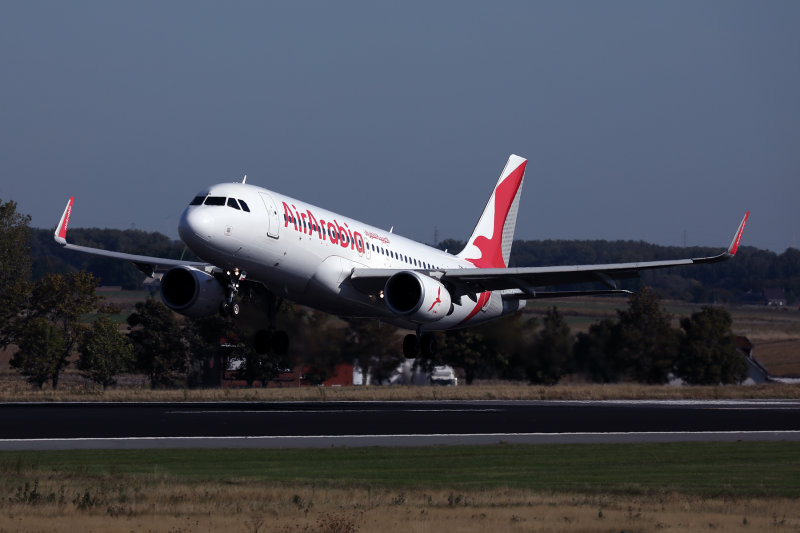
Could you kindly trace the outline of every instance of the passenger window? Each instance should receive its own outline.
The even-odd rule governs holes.
[[[202,204],[205,198],[204,196],[196,196],[190,203],[189,205],[193,206],[200,205]]]
[[[228,198],[227,203],[228,206],[238,210],[240,210],[240,208],[236,199],[232,198]]]
[[[248,206],[242,199],[238,200],[240,205],[241,205],[242,210],[247,211],[245,212],[250,212],[250,210]]]
[[[213,206],[225,206],[226,197],[210,196],[205,199],[204,205]]]

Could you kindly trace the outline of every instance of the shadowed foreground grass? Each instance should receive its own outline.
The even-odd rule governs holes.
[[[181,450],[26,452],[0,452],[0,531],[285,531],[353,532],[358,531],[579,531],[726,530],[758,531],[778,527],[800,529],[800,445],[792,443],[673,443],[632,445],[510,445],[408,448],[344,448],[301,450]]]

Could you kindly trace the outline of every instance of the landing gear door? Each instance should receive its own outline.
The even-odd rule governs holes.
[[[268,214],[268,221],[267,236],[277,239],[279,236],[279,222],[277,210],[274,201],[268,194],[261,192],[263,193],[259,193],[262,199]]]

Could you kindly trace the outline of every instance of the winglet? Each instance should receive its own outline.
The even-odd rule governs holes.
[[[737,252],[744,229],[750,213],[751,212],[747,211],[744,216],[732,241],[727,251],[727,254],[732,257],[737,253]]]
[[[54,237],[57,242],[62,245],[67,245],[66,235],[74,201],[74,197],[70,197],[58,225],[55,230]]]

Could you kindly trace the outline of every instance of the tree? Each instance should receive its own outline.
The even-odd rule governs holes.
[[[15,335],[15,322],[28,298],[30,288],[29,281],[31,269],[31,262],[29,245],[30,225],[30,216],[17,213],[17,204],[12,201],[2,202],[0,199],[0,345],[4,348],[14,341]]]
[[[693,313],[690,317],[681,319],[681,324],[684,334],[681,338],[679,356],[677,363],[677,375],[690,384],[738,383],[747,377],[748,369],[745,357],[735,346],[734,336],[731,330],[732,320],[730,315],[726,310],[705,306],[701,311]]]
[[[30,277],[31,262],[29,242],[30,230],[29,225],[31,219],[29,215],[24,215],[17,212],[17,204],[13,201],[4,202],[0,201],[0,292],[4,292],[6,288],[18,279],[26,280]]]
[[[547,313],[543,322],[543,329],[536,334],[526,362],[526,373],[531,383],[538,383],[550,385],[557,383],[563,374],[567,372],[572,355],[573,337],[567,324],[558,309],[554,306]]]
[[[31,321],[41,319],[49,321],[59,331],[63,341],[61,353],[51,366],[51,380],[53,388],[57,388],[61,371],[70,363],[69,359],[85,328],[81,322],[81,316],[96,308],[97,298],[95,292],[97,281],[91,274],[83,271],[69,274],[48,274],[28,287],[25,291],[26,300],[9,325],[16,343],[21,346],[34,341],[25,338],[28,335],[37,333],[26,325]]]
[[[394,371],[405,357],[398,350],[400,343],[396,327],[373,319],[359,318],[346,318],[347,327],[344,333],[342,359],[352,362],[357,362],[365,377],[365,384],[367,372],[371,373],[374,383],[380,383],[389,379]]]
[[[620,360],[616,355],[619,350],[620,325],[618,321],[607,318],[590,326],[588,333],[579,333],[574,347],[574,363],[577,371],[583,372],[588,378],[595,382],[606,383],[619,381],[626,369],[620,364]]]
[[[185,374],[188,353],[187,346],[184,341],[182,329],[173,312],[155,299],[150,298],[144,302],[137,302],[135,311],[127,319],[130,329],[129,336],[134,348],[135,367],[149,376],[152,387],[172,385],[177,373]]]
[[[227,347],[241,340],[242,335],[234,331],[235,327],[231,318],[217,314],[208,317],[196,318],[186,317],[182,328],[182,335],[188,346],[189,359],[188,363],[187,382],[188,387],[200,385],[219,385],[224,369],[226,356],[230,356],[231,350]],[[224,340],[226,347],[222,346]]]
[[[80,354],[77,366],[84,376],[103,386],[104,391],[110,385],[116,384],[116,376],[130,369],[134,363],[133,347],[128,338],[120,333],[118,327],[106,316],[101,316],[93,323],[91,328],[83,335],[78,348]]]
[[[661,308],[658,296],[646,286],[630,297],[628,309],[618,311],[620,332],[618,349],[615,354],[617,359],[615,363],[626,370],[635,381],[649,383],[665,383],[673,369],[678,351],[678,333],[671,325],[671,315]]]
[[[301,311],[295,310],[302,317],[298,324],[303,326],[304,336],[302,343],[305,355],[298,363],[303,364],[305,368],[303,372],[305,380],[313,384],[320,384],[333,375],[335,365],[341,361],[342,349],[344,342],[344,330],[331,324],[330,315],[317,311]]]
[[[61,331],[48,320],[42,317],[38,317],[26,323],[24,330],[20,334],[20,339],[18,349],[10,360],[10,366],[19,370],[21,374],[25,376],[30,383],[35,384],[41,389],[44,383],[51,379],[59,364],[67,343]]]
[[[460,329],[447,331],[445,345],[442,356],[445,363],[462,369],[465,374],[465,381],[469,386],[478,377],[482,375],[491,364],[493,351],[482,335],[474,329]]]
[[[526,362],[531,349],[535,330],[539,321],[535,318],[526,318],[522,311],[518,312],[495,321],[490,321],[475,328],[484,338],[491,351],[483,356],[487,358],[487,371],[491,373],[491,377],[516,380],[527,380]]]

